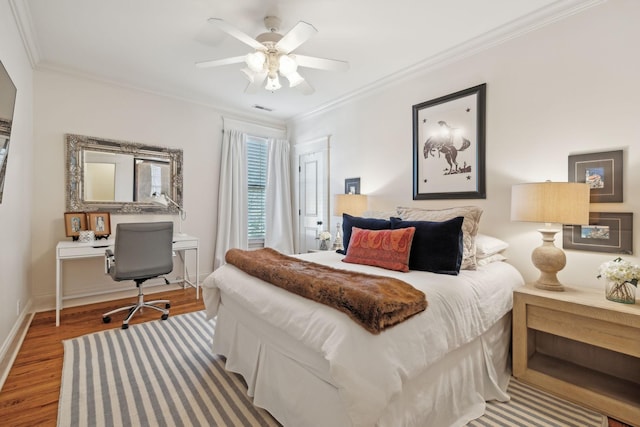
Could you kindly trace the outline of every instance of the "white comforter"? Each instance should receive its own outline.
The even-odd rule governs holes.
[[[298,255],[305,259],[339,268],[395,277],[409,283],[427,294],[428,307],[425,311],[377,335],[373,335],[339,311],[288,292],[244,273],[232,265],[223,265],[203,281],[203,293],[208,316],[215,317],[220,301],[220,291],[236,300],[269,323],[286,332],[312,349],[324,355],[329,364],[333,383],[337,386],[354,426],[374,425],[393,396],[401,391],[405,381],[416,376],[428,366],[448,353],[482,334],[512,308],[512,291],[523,284],[523,278],[514,267],[504,262],[496,262],[472,271],[462,270],[459,276],[453,276],[414,271],[407,273],[395,272],[379,268],[340,262],[344,256],[331,252]]]

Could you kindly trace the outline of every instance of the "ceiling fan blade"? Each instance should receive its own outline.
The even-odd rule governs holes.
[[[205,68],[214,67],[232,64],[244,62],[247,55],[242,55],[244,56],[231,57],[223,59],[198,62],[195,65],[199,68]]]
[[[245,90],[245,93],[252,94],[257,93],[262,87],[265,80],[267,76],[268,72],[267,71],[259,73],[255,73],[251,76],[250,81]]]
[[[349,63],[345,61],[313,57],[302,55],[293,55],[298,66],[311,68],[332,71],[347,71],[349,68]]]
[[[209,18],[208,22],[215,25],[223,31],[237,39],[242,42],[250,46],[256,50],[265,50],[265,46],[261,43],[246,34],[234,26],[228,23],[221,19],[217,18]]]
[[[303,80],[303,81],[296,85],[294,88],[299,91],[305,95],[309,95],[315,92],[315,89],[305,80]]]
[[[282,53],[287,54],[295,49],[318,32],[318,30],[310,24],[303,21],[300,21],[276,43],[275,48]]]

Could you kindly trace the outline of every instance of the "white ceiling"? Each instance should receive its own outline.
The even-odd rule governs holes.
[[[11,0],[34,68],[62,71],[213,106],[223,111],[262,118],[267,121],[280,121],[309,112],[434,65],[441,61],[455,59],[596,4],[598,0],[249,0]],[[265,31],[263,17],[276,14],[282,21],[280,32],[284,34],[301,19],[318,28],[319,33],[293,53],[344,60],[351,64],[348,72],[333,72],[304,68],[298,70],[316,90],[314,94],[305,96],[283,83],[283,88],[273,93],[264,90],[252,95],[243,93],[247,83],[240,71],[242,64],[206,69],[195,68],[195,62],[246,54],[252,49],[206,22],[209,17],[221,18],[253,37]],[[272,112],[258,111],[254,105],[272,108]]]

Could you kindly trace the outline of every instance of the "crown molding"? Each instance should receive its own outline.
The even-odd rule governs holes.
[[[29,6],[26,0],[9,0],[9,4],[23,44],[31,65],[32,69],[36,69],[41,60],[40,51],[36,42],[37,38]]]
[[[287,124],[293,121],[308,119],[346,104],[383,91],[408,80],[426,74],[437,69],[456,62],[556,22],[608,1],[606,0],[559,0],[549,6],[537,10],[516,20],[510,22],[468,41],[448,49],[395,73],[386,76],[343,96],[311,110],[292,117],[286,120]]]
[[[90,73],[86,73],[66,67],[60,67],[47,63],[41,63],[36,68],[37,72],[56,74],[105,86],[109,86],[149,95],[170,99],[188,104],[194,105],[213,110],[221,116],[238,118],[238,120],[244,120],[256,123],[260,123],[263,126],[275,129],[286,129],[286,124],[284,120],[271,120],[265,119],[264,115],[254,114],[249,114],[245,111],[230,108],[226,108],[212,102],[201,101],[185,96],[163,91],[144,88],[136,85],[127,84],[117,80],[103,78]]]

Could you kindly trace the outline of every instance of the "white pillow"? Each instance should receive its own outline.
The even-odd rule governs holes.
[[[477,258],[484,258],[498,253],[508,248],[508,243],[500,239],[490,236],[478,233],[475,240],[476,246],[476,254]]]
[[[477,258],[477,264],[478,266],[482,266],[495,262],[505,261],[507,258],[502,255],[498,253],[492,255],[490,255],[483,258]]]

